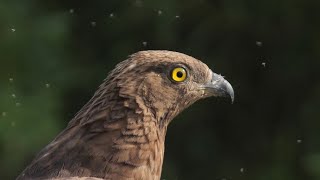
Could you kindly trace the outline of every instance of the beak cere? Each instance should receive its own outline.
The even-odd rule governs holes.
[[[222,76],[215,73],[213,73],[211,81],[206,84],[202,86],[205,92],[205,96],[207,97],[211,96],[220,97],[230,97],[232,104],[234,100],[234,92],[232,87],[230,83],[222,77]]]

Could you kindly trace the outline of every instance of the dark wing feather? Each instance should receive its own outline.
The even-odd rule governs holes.
[[[30,179],[27,177],[32,177],[32,179],[40,178],[44,178],[76,176],[87,176],[94,175],[97,177],[103,177],[109,161],[113,142],[120,136],[121,128],[125,127],[126,121],[125,120],[127,109],[124,105],[125,100],[119,96],[119,90],[116,86],[116,84],[106,80],[95,94],[91,100],[81,109],[74,119],[70,121],[67,128],[63,131],[49,144],[39,153],[33,161],[17,179]]]

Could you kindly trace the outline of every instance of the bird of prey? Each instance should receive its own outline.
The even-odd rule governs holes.
[[[26,169],[20,175],[17,180],[57,179],[64,180],[106,179],[111,180],[159,180],[161,175],[164,153],[165,137],[168,125],[176,115],[195,102],[200,99],[212,96],[217,96],[229,97],[233,102],[234,94],[231,84],[221,76],[213,72],[202,62],[190,56],[176,52],[159,50],[139,51],[128,57],[128,59],[118,64],[110,73],[89,101],[75,116],[58,136],[40,152]]]

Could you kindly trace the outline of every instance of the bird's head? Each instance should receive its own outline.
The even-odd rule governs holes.
[[[153,50],[154,51],[141,51],[130,56],[128,60],[121,62],[110,75],[113,79],[117,81],[117,86],[120,87],[120,96],[135,98],[138,103],[146,106],[153,115],[155,117],[160,121],[162,119],[169,119],[169,121],[184,109],[196,101],[200,99],[212,96],[217,97],[229,97],[233,102],[234,96],[233,89],[229,82],[222,77],[222,76],[215,73],[205,64],[198,60],[190,56],[177,52]]]

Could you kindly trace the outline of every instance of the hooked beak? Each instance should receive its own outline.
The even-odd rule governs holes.
[[[230,83],[222,77],[222,76],[215,73],[212,73],[212,77],[211,81],[206,84],[202,86],[204,90],[205,96],[210,97],[208,96],[223,97],[230,97],[232,104],[234,100],[234,92],[232,87]]]

